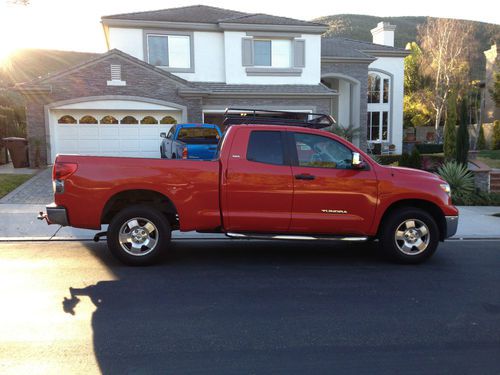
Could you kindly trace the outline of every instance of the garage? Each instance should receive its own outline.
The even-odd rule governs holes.
[[[162,104],[130,100],[92,100],[61,105],[55,105],[48,110],[49,122],[49,131],[48,154],[53,162],[57,153],[89,155],[155,158],[160,158],[159,147],[161,142],[160,133],[168,131],[172,125],[183,121],[185,117],[185,110]]]

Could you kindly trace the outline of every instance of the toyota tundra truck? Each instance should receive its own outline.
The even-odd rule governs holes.
[[[323,129],[323,121],[309,120],[313,114],[307,114],[306,120],[298,120],[295,112],[289,120],[253,110],[239,115],[226,114],[226,130],[219,144],[216,156],[211,160],[130,158],[66,155],[57,155],[53,168],[54,203],[46,207],[46,213],[39,213],[50,224],[100,230],[103,225],[108,224],[107,232],[102,232],[95,237],[106,236],[108,248],[116,258],[129,265],[146,265],[157,261],[160,255],[169,249],[172,230],[195,231],[205,233],[223,233],[232,238],[246,238],[292,240],[324,240],[357,241],[378,240],[380,249],[387,255],[400,263],[419,263],[429,258],[436,250],[439,242],[455,234],[458,223],[458,209],[452,205],[449,185],[437,175],[419,170],[380,165],[351,143]]]

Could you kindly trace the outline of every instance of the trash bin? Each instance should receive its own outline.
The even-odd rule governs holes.
[[[4,142],[0,138],[0,165],[8,163],[7,162],[7,153]]]
[[[3,142],[6,148],[8,149],[14,168],[21,168],[29,166],[28,159],[28,143],[25,138],[11,137],[3,138]]]

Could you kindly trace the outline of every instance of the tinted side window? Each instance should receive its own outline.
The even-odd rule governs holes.
[[[283,146],[281,132],[277,131],[251,131],[247,152],[247,160],[252,161],[280,165],[284,165],[283,150]]]
[[[352,169],[352,151],[341,143],[326,137],[316,135],[301,133],[294,133],[295,142],[297,153],[299,166],[344,169]]]

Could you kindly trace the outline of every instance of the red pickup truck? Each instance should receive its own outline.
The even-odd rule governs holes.
[[[103,224],[109,224],[106,235],[109,249],[120,260],[131,265],[143,265],[153,263],[162,252],[168,250],[172,230],[223,233],[232,238],[245,238],[360,241],[378,239],[382,250],[396,260],[405,263],[417,263],[429,258],[435,251],[439,242],[455,234],[458,223],[458,211],[451,202],[449,185],[438,176],[420,170],[381,166],[352,144],[327,131],[292,125],[266,125],[266,121],[260,119],[261,124],[250,123],[229,125],[220,143],[217,158],[210,161],[151,159],[58,155],[53,168],[54,202],[43,216],[50,223],[99,230]]]

